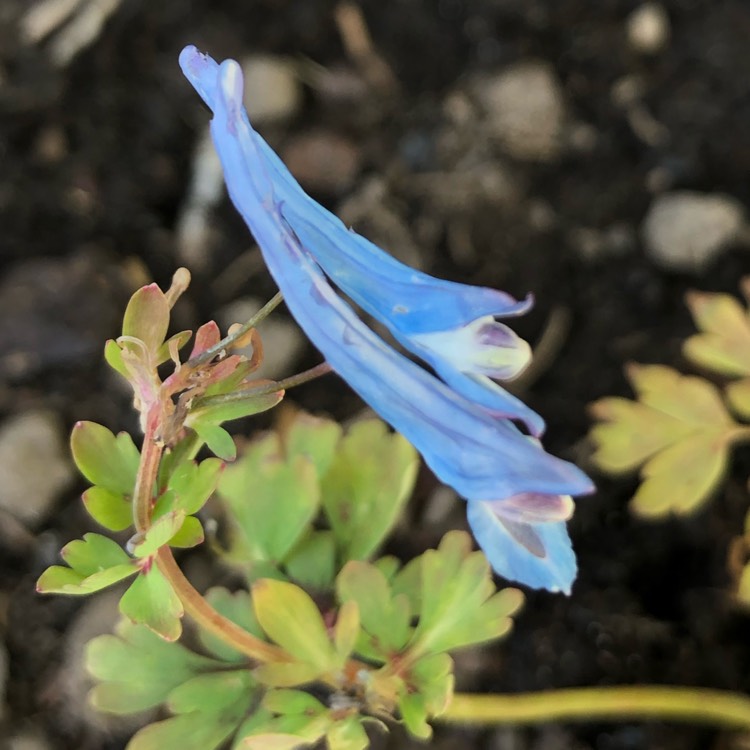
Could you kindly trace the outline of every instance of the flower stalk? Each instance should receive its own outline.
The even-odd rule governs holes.
[[[586,722],[591,721],[656,720],[708,725],[728,729],[750,729],[750,697],[726,691],[697,688],[640,685],[635,686],[565,689],[515,695],[456,694],[448,708],[439,720],[450,724],[489,725],[538,724],[553,722]]]

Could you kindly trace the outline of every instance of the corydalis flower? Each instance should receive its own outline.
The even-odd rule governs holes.
[[[188,46],[179,58],[183,71],[214,113],[210,130],[224,169],[229,194],[254,236],[292,314],[331,366],[367,403],[417,448],[436,475],[469,501],[469,524],[497,572],[535,587],[568,590],[575,576],[575,560],[564,524],[573,506],[565,496],[591,491],[591,482],[575,467],[544,452],[536,440],[523,435],[509,418],[522,419],[536,435],[544,429],[540,417],[489,379],[516,375],[528,358],[528,346],[493,317],[522,314],[532,301],[518,302],[502,292],[439,280],[407,267],[346,227],[305,194],[276,155],[252,128],[242,105],[243,84],[240,66],[230,59],[220,65]],[[442,381],[393,349],[369,329],[337,294],[328,279],[384,324],[405,347],[425,360],[440,374]]]

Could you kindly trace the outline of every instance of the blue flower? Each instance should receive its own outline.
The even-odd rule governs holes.
[[[337,218],[309,198],[263,139],[252,128],[242,105],[243,83],[240,65],[229,59],[220,65],[190,46],[179,57],[183,71],[214,113],[210,130],[223,167],[230,197],[252,232],[293,316],[333,368],[369,405],[416,447],[437,477],[468,500],[470,525],[493,566],[502,575],[538,587],[568,591],[575,576],[575,560],[564,524],[573,507],[568,495],[591,492],[591,481],[575,466],[548,455],[534,438],[523,435],[509,419],[520,419],[535,436],[544,430],[541,418],[490,379],[514,376],[528,361],[528,346],[494,317],[519,315],[528,309],[532,300],[518,302],[502,292],[443,281],[407,267],[343,225]],[[367,327],[333,288],[330,281],[389,329],[402,345],[432,366],[442,381],[392,348]]]

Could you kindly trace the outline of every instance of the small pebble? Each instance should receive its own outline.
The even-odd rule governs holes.
[[[244,102],[250,118],[255,125],[288,119],[296,113],[301,103],[302,94],[300,84],[292,65],[287,59],[269,55],[255,55],[243,59],[244,85]]]
[[[626,20],[626,31],[629,44],[634,50],[642,54],[653,55],[663,50],[670,38],[670,21],[664,6],[656,2],[646,2],[631,13]]]
[[[737,238],[744,224],[745,214],[743,206],[731,196],[720,194],[706,194],[688,191],[677,191],[660,195],[654,200],[644,220],[641,232],[647,253],[655,263],[670,270],[688,272],[700,272],[730,243]]]
[[[561,151],[565,110],[562,90],[552,67],[544,61],[528,60],[505,69],[500,74],[486,80],[480,85],[478,93],[480,102],[486,110],[491,133],[503,146],[509,154],[520,160],[545,162],[554,160]]]
[[[30,526],[35,526],[41,523],[49,516],[61,494],[71,481],[75,473],[63,435],[62,426],[55,415],[46,411],[35,411],[11,417],[0,426],[0,507],[17,519]]]
[[[283,160],[294,177],[307,189],[337,194],[345,193],[352,185],[361,167],[361,153],[358,147],[346,137],[327,131],[312,131],[294,136],[283,149],[281,155]]]
[[[8,739],[7,750],[52,750],[52,746],[49,740],[40,730],[34,729],[28,729],[15,734]]]

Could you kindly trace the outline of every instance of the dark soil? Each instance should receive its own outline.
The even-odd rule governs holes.
[[[350,184],[311,172],[314,195],[332,208],[358,195],[359,228],[399,254],[403,226],[426,271],[537,297],[536,309],[517,329],[534,342],[552,321],[570,317],[556,354],[523,396],[548,420],[547,448],[586,465],[587,403],[606,394],[628,394],[621,366],[631,360],[683,366],[679,344],[692,328],[682,297],[688,288],[734,291],[741,276],[750,271],[750,256],[741,246],[730,247],[698,277],[659,270],[645,255],[638,230],[656,190],[683,189],[725,193],[750,204],[750,4],[745,0],[665,0],[672,37],[655,56],[638,55],[628,45],[624,21],[639,3],[629,0],[363,0],[361,5],[375,49],[393,73],[398,85],[377,84],[348,54],[334,19],[335,2],[327,0],[124,0],[92,45],[62,69],[50,63],[49,43],[27,44],[18,30],[28,0],[2,0],[0,8],[0,407],[3,417],[42,405],[60,414],[68,428],[78,419],[95,419],[115,429],[136,429],[128,397],[101,364],[101,344],[113,335],[129,292],[151,278],[166,286],[179,261],[174,227],[186,197],[195,143],[209,116],[176,66],[179,50],[191,42],[220,59],[264,52],[291,56],[303,70],[328,70],[327,85],[307,86],[300,110],[265,132],[282,153],[310,131],[345,141],[355,164]],[[748,502],[744,487],[750,460],[741,452],[725,490],[691,519],[650,524],[634,519],[626,508],[635,481],[598,479],[599,494],[580,500],[571,528],[581,571],[571,598],[532,592],[512,636],[494,648],[457,658],[461,689],[503,691],[641,683],[682,684],[750,692],[748,617],[731,602],[725,551],[740,531]],[[66,655],[80,602],[34,595],[33,582],[65,542],[91,528],[76,496],[83,484],[71,489],[39,527],[3,531],[0,552],[0,626],[10,657],[4,736],[34,730],[55,750],[124,748],[128,729],[98,729],[76,705],[86,693],[71,691]],[[529,57],[551,64],[564,97],[571,137],[556,157],[540,163],[520,161],[487,139],[476,98],[483,79]],[[741,746],[737,737],[691,726],[627,723],[490,731],[437,730],[437,745],[497,749],[698,750]],[[256,267],[227,288],[214,280],[252,244],[244,226],[225,200],[212,216],[215,240],[178,311],[182,328],[196,326],[239,295],[269,296],[274,292],[270,279]],[[514,197],[469,199],[450,180],[468,143],[512,180]],[[412,528],[396,536],[391,550],[407,557],[463,521],[458,505],[443,522],[420,523],[435,483],[425,475],[412,514]],[[646,143],[612,96],[613,85],[629,74],[641,77],[643,105],[669,136]],[[323,380],[293,394],[305,408],[347,418],[358,409],[357,400]],[[311,349],[298,360],[300,367],[317,360]],[[362,189],[375,179],[382,187],[378,195]],[[468,105],[463,119],[453,115],[457,102]],[[388,743],[406,744],[397,728]]]

